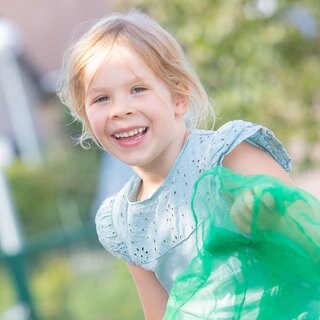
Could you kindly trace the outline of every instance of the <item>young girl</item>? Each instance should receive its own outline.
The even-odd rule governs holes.
[[[133,11],[126,14],[119,13],[111,14],[92,27],[70,50],[65,61],[65,83],[60,93],[63,101],[83,124],[82,144],[89,137],[111,154],[133,168],[135,174],[117,195],[105,200],[96,216],[97,232],[102,245],[113,254],[126,262],[135,282],[146,319],[160,319],[164,317],[169,296],[167,319],[228,319],[237,318],[236,314],[249,315],[249,319],[257,318],[261,308],[258,303],[262,296],[249,300],[250,290],[240,305],[235,298],[239,288],[235,283],[222,287],[227,290],[222,294],[219,285],[221,278],[237,275],[245,277],[242,267],[235,262],[230,272],[229,259],[236,259],[237,246],[232,251],[233,238],[225,237],[210,239],[210,232],[216,228],[215,222],[208,225],[208,217],[214,216],[218,222],[220,212],[232,217],[234,236],[242,235],[239,245],[248,249],[259,232],[251,227],[255,221],[257,226],[263,225],[263,217],[278,204],[270,189],[274,180],[265,178],[261,183],[247,183],[253,175],[265,175],[274,178],[285,189],[294,184],[288,174],[290,167],[290,158],[282,145],[269,130],[261,126],[239,120],[227,123],[217,131],[194,130],[212,115],[212,109],[207,96],[198,78],[190,67],[180,46],[170,34],[146,15]],[[209,269],[195,270],[194,265],[204,265],[202,247],[208,248],[208,240],[223,258],[219,262],[220,277],[209,279],[217,270],[217,265],[211,263],[207,277],[207,288],[215,288],[220,292],[218,297],[213,290],[203,296],[198,287],[184,302],[182,294],[194,288],[193,284]],[[261,199],[264,209],[260,219],[253,215],[257,199]],[[216,206],[221,202],[227,203],[227,213],[219,208],[209,214],[212,205]],[[241,182],[237,192],[231,187],[233,178]],[[209,174],[212,179],[201,184],[201,177]],[[221,239],[226,239],[225,249],[217,246]],[[265,281],[253,289],[263,291]],[[197,291],[202,298],[193,301],[192,296],[197,297]],[[189,128],[186,124],[185,118],[191,119]],[[212,168],[222,168],[213,173]],[[267,219],[271,229],[274,224]],[[185,281],[186,273],[191,281]],[[188,306],[185,311],[181,305]],[[222,190],[221,196],[215,196]],[[203,206],[198,210],[199,202]],[[181,292],[179,285],[184,285]],[[210,198],[214,192],[215,199]]]

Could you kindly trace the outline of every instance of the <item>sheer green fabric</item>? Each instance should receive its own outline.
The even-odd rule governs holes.
[[[196,183],[192,201],[192,210],[198,225],[197,242],[197,254],[183,273],[178,276],[171,291],[164,320],[179,319],[275,319],[279,320],[292,319],[320,319],[320,202],[314,197],[301,189],[286,186],[277,179],[261,175],[253,176],[245,176],[237,175],[222,167],[217,167],[204,173]]]

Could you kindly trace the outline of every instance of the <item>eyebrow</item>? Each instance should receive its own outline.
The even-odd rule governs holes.
[[[97,87],[93,86],[89,86],[88,91],[87,89],[87,94],[91,93],[90,94],[107,90],[110,90],[114,88],[118,87],[120,86],[101,86]],[[133,78],[121,85],[120,87],[125,87],[130,86],[136,83],[139,81],[145,82],[147,79],[148,78],[140,77],[133,77]]]

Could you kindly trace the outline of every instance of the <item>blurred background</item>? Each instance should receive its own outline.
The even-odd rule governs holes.
[[[43,319],[47,320],[130,319],[143,319],[134,286],[124,265],[110,256],[98,243],[93,222],[96,209],[103,198],[117,191],[130,176],[131,171],[94,146],[89,150],[84,150],[75,144],[75,137],[80,133],[80,125],[73,122],[67,110],[57,99],[55,93],[63,54],[67,47],[95,22],[110,11],[138,8],[150,14],[179,39],[214,102],[218,117],[216,128],[229,120],[238,118],[259,123],[271,128],[284,143],[293,159],[293,176],[300,186],[320,198],[320,2],[316,0],[295,1],[283,0],[162,0],[105,1],[101,0],[38,0],[18,1],[1,0],[0,5],[0,320]]]

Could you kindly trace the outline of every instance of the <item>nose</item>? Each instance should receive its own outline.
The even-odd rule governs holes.
[[[134,115],[136,113],[136,109],[132,106],[128,100],[129,99],[119,99],[112,104],[110,113],[110,117],[113,119],[119,119]]]

